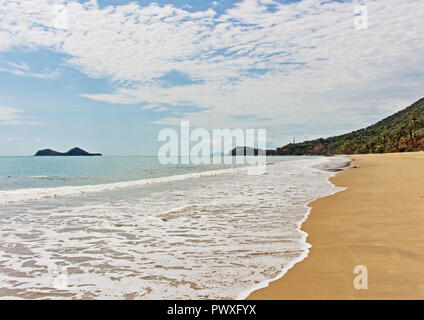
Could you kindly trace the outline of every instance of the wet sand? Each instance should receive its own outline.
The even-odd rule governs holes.
[[[334,195],[316,200],[310,204],[312,210],[307,220],[301,228],[309,234],[307,241],[312,245],[308,257],[288,271],[284,277],[271,283],[268,287],[252,293],[247,299],[424,299],[424,152],[411,153],[384,154],[374,155],[353,155],[354,161],[350,168],[340,172],[330,180],[336,185],[349,188]],[[354,268],[359,265],[366,266],[368,273],[368,289],[354,289],[354,279],[360,274],[354,274]]]

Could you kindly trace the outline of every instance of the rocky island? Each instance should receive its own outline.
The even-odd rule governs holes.
[[[93,154],[85,151],[77,147],[76,147],[64,153],[58,152],[50,149],[46,149],[38,151],[34,156],[102,156],[102,154],[98,153]]]

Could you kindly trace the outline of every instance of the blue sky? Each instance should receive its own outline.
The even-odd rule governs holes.
[[[267,128],[269,147],[281,146],[296,137],[298,141],[339,134],[368,125],[408,105],[422,96],[424,56],[423,25],[421,21],[424,11],[418,0],[334,1],[305,0],[299,1],[255,0],[225,1],[126,1],[114,0],[84,1],[38,0],[36,6],[29,0],[12,1],[4,0],[0,5],[0,155],[30,155],[43,148],[65,151],[75,146],[109,155],[153,155],[160,145],[156,137],[162,128],[177,128],[181,120],[189,120],[192,126],[209,129]],[[360,3],[367,8],[369,28],[365,30],[354,29],[354,9]]]

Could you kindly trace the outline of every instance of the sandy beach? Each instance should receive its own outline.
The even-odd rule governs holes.
[[[351,157],[355,160],[350,168],[339,173],[330,180],[335,185],[348,188],[346,190],[310,203],[312,210],[307,220],[301,228],[309,234],[307,241],[312,245],[308,257],[288,271],[284,277],[271,283],[268,287],[257,291],[250,295],[247,299],[424,299],[424,152],[410,153],[355,155]],[[359,265],[366,266],[368,273],[368,289],[357,290],[354,286],[354,268]]]

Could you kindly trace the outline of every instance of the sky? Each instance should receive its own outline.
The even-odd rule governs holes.
[[[281,146],[293,140],[300,141],[341,134],[367,126],[407,106],[424,96],[424,7],[421,0],[330,1],[312,0],[285,1],[281,0],[174,0],[138,1],[116,0],[0,0],[0,155],[33,155],[38,149],[50,148],[64,152],[77,145],[91,152],[100,152],[106,155],[155,155],[163,142],[158,141],[159,131],[168,127],[178,130],[181,120],[190,121],[191,128],[220,129],[267,129],[267,148]],[[361,4],[367,13],[367,28],[358,28],[356,22],[364,17],[364,11],[355,11]]]

